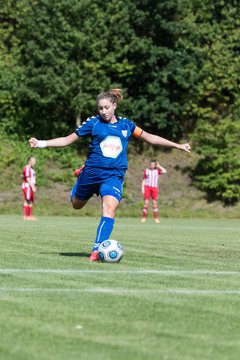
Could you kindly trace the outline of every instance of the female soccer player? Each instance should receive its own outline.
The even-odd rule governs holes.
[[[141,222],[144,223],[146,222],[147,215],[149,203],[150,198],[152,198],[152,202],[154,219],[155,223],[159,223],[158,214],[158,206],[157,202],[158,198],[158,185],[159,175],[168,173],[167,172],[167,170],[159,164],[160,163],[156,161],[151,159],[150,166],[144,170],[144,172],[142,184],[142,192],[144,199],[144,205],[142,214],[142,218]]]
[[[34,193],[35,195],[36,189],[36,175],[34,169],[33,169],[36,163],[36,159],[32,156],[29,156],[27,163],[24,168],[22,176],[23,180],[22,187],[24,197],[23,210],[23,219],[26,220],[36,220],[36,219],[33,215]]]
[[[83,169],[80,173],[75,185],[72,190],[71,198],[73,209],[79,209],[83,208],[94,193],[101,196],[102,202],[102,216],[97,231],[95,241],[89,261],[98,261],[98,247],[104,240],[109,239],[111,233],[113,229],[115,213],[121,199],[122,193],[122,187],[125,173],[128,166],[127,155],[127,149],[128,143],[132,135],[152,145],[170,147],[190,152],[190,145],[186,143],[184,144],[178,144],[147,132],[141,129],[128,119],[116,115],[115,111],[120,100],[122,100],[122,89],[113,89],[98,95],[97,100],[98,111],[99,115],[93,116],[89,118],[78,127],[75,132],[67,136],[48,140],[38,140],[32,137],[29,141],[30,146],[34,148],[57,147],[65,147],[77,141],[79,137],[91,137],[88,156]]]

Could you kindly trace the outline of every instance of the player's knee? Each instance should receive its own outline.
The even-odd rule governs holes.
[[[72,205],[73,209],[79,210],[80,209],[84,206],[84,205],[77,203],[73,202],[75,203],[72,202]]]
[[[114,218],[116,209],[114,209],[116,208],[108,204],[103,204],[103,216],[110,217],[110,218]]]
[[[72,208],[75,209],[79,209],[79,205],[76,203],[72,201]]]
[[[72,200],[72,205],[73,209],[79,210],[80,209],[85,205],[87,201],[83,200],[78,200],[78,199],[74,197]]]
[[[106,211],[106,208],[103,212],[103,216],[111,218],[114,218],[115,216],[115,211],[111,209],[107,209]]]

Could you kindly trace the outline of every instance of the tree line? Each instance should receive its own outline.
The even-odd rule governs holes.
[[[207,192],[209,199],[219,198],[226,203],[234,203],[240,199],[240,161],[239,157],[240,103],[239,83],[240,77],[240,24],[238,0],[132,0],[103,2],[99,0],[7,0],[0,6],[0,134],[22,138],[34,134],[41,138],[55,137],[73,131],[76,125],[96,112],[96,94],[112,87],[122,87],[125,98],[118,111],[144,128],[165,137],[178,140],[190,138],[195,150],[201,155],[197,166],[191,170],[191,175],[198,186]]]

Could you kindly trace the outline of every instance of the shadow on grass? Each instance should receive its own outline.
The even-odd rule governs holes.
[[[90,253],[80,252],[62,252],[58,254],[61,256],[76,257],[89,257],[90,255]]]
[[[72,257],[89,257],[90,255],[90,253],[86,252],[59,252],[61,253],[57,252],[41,252],[41,254],[50,255],[56,255]]]

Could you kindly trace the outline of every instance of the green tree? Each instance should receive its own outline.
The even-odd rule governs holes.
[[[217,198],[221,199],[226,203],[232,203],[240,199],[240,172],[238,155],[240,142],[239,138],[240,118],[240,95],[239,91],[240,71],[240,49],[239,45],[240,29],[240,22],[238,14],[238,1],[228,1],[222,0],[211,2],[205,1],[194,1],[190,6],[186,6],[185,31],[178,41],[179,47],[192,53],[198,68],[196,79],[189,91],[189,96],[186,100],[184,107],[184,114],[187,119],[192,119],[192,124],[196,149],[202,157],[192,175],[202,189],[206,191],[211,199]]]
[[[21,35],[22,44],[21,51],[21,61],[25,68],[25,82],[21,89],[21,104],[27,110],[25,120],[27,133],[33,132],[37,129],[39,136],[55,136],[67,131],[71,131],[77,122],[95,112],[95,100],[96,94],[104,89],[108,89],[114,83],[121,85],[121,79],[131,72],[132,68],[126,56],[127,41],[129,30],[128,22],[123,20],[128,17],[126,4],[117,1],[107,2],[85,0],[81,1],[76,0],[64,1],[37,0],[33,6],[29,6],[28,12],[22,24]]]
[[[22,129],[19,126],[21,123],[22,114],[23,110],[20,105],[19,101],[18,90],[23,78],[23,70],[19,63],[20,54],[19,45],[19,40],[16,35],[19,29],[21,16],[25,13],[25,8],[21,2],[17,2],[13,0],[8,0],[1,4],[0,17],[0,116],[1,120],[0,125],[0,132],[15,133],[17,128],[20,133]]]
[[[175,46],[181,26],[181,13],[174,0],[164,0],[157,3],[151,0],[123,1],[115,0],[103,3],[99,0],[71,0],[67,3],[63,0],[54,1],[46,0],[36,0],[32,3],[27,0],[19,0],[27,9],[21,20],[21,28],[16,32],[20,43],[21,57],[18,65],[24,69],[24,78],[18,91],[21,106],[24,110],[22,121],[27,134],[38,132],[39,136],[55,136],[71,130],[75,125],[76,121],[80,121],[95,111],[95,97],[97,93],[112,86],[123,87],[126,97],[120,110],[148,130],[155,131],[169,137],[180,137],[183,131],[181,100],[187,84],[185,73],[175,71],[180,66],[185,66]]]
[[[129,98],[128,102],[130,110],[131,117],[146,129],[171,138],[179,138],[183,135],[182,116],[182,99],[186,90],[186,74],[179,72],[175,75],[180,64],[184,69],[185,64],[181,62],[182,56],[176,47],[176,43],[182,26],[181,21],[182,12],[179,4],[172,0],[164,0],[160,2],[149,0],[138,0],[132,2],[129,12],[131,26],[135,33],[129,52],[128,57],[130,63],[134,65],[134,71],[126,80],[125,85],[128,90]]]

